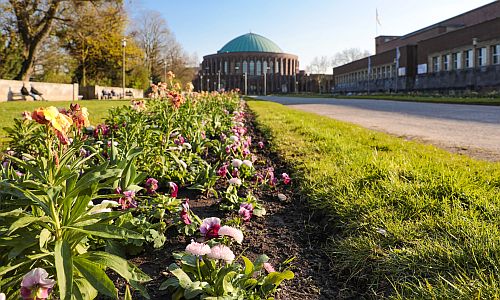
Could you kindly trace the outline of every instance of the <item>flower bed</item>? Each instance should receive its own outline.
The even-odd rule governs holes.
[[[136,297],[152,298],[147,294],[161,295],[148,284],[152,277],[124,258],[142,255],[146,251],[159,251],[174,239],[180,240],[170,266],[162,266],[167,275],[159,288],[174,299],[192,299],[224,296],[233,299],[265,299],[274,293],[282,281],[295,277],[289,269],[289,261],[273,261],[271,266],[265,253],[251,253],[245,258],[246,240],[253,234],[244,229],[259,221],[267,213],[260,195],[273,195],[274,201],[283,201],[286,196],[282,193],[278,199],[278,190],[290,190],[291,178],[287,173],[278,173],[255,154],[267,146],[263,140],[254,141],[248,133],[248,120],[238,94],[193,94],[189,86],[184,91],[171,80],[153,88],[152,100],[133,101],[131,106],[113,109],[105,123],[91,128],[88,120],[88,111],[77,104],[66,110],[53,107],[40,108],[17,119],[10,133],[11,143],[2,160],[0,187],[0,289],[8,298],[43,299],[52,292],[62,299],[93,299],[99,295],[118,298],[115,282],[120,282],[124,298],[130,299],[135,292]],[[203,198],[208,206],[192,200]]]

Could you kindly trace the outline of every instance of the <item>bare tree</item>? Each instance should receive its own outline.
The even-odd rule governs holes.
[[[145,54],[145,62],[150,74],[155,75],[161,74],[161,69],[163,65],[164,56],[163,53],[168,46],[172,39],[170,31],[165,20],[158,11],[151,11],[142,11],[135,19],[131,34],[140,48],[142,48]]]
[[[314,57],[310,65],[307,66],[306,69],[308,73],[321,74],[327,73],[331,66],[331,60],[326,56],[322,56],[320,57]]]
[[[361,49],[357,48],[347,48],[349,49],[345,49],[340,52],[336,53],[333,57],[331,61],[331,66],[334,67],[346,64],[351,62],[357,60],[370,56],[370,52],[367,50],[362,51]]]
[[[135,20],[135,24],[131,30],[131,36],[133,36],[139,46],[144,50],[146,65],[154,81],[155,80],[163,80],[165,69],[172,71],[176,74],[177,78],[185,81],[190,80],[194,73],[190,67],[192,59],[184,50],[168,27],[167,23],[160,13],[155,11],[142,11]]]

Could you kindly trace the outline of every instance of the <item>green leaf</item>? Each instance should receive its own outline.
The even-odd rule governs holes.
[[[96,289],[86,280],[83,278],[78,278],[74,279],[74,281],[75,285],[74,286],[72,299],[77,300],[84,300],[93,299],[97,297],[98,293]]]
[[[224,294],[228,294],[233,292],[234,290],[234,288],[231,282],[235,275],[236,275],[236,271],[232,271],[228,273],[223,277],[222,285],[223,287]]]
[[[252,272],[253,274],[254,267],[253,263],[246,257],[245,256],[241,256],[244,261],[245,265],[244,275],[251,276]]]
[[[129,286],[127,284],[126,286],[125,294],[124,296],[124,300],[132,300],[132,298]]]
[[[17,217],[23,213],[24,211],[23,209],[20,208],[7,212],[0,213],[0,217]]]
[[[117,292],[115,287],[113,283],[99,265],[81,257],[77,257],[74,259],[74,263],[77,269],[90,284],[101,293],[105,295],[114,299],[118,299]]]
[[[57,276],[57,280],[60,292],[60,296],[62,300],[70,300],[72,296],[73,278],[73,265],[71,251],[69,244],[65,241],[57,240],[55,243],[54,254],[55,264]]]
[[[159,290],[165,290],[169,288],[169,287],[173,287],[175,288],[179,286],[179,279],[176,277],[170,277],[160,285]]]
[[[29,216],[25,216],[20,218],[11,224],[9,231],[6,235],[11,235],[12,233],[18,229],[23,228],[30,225],[30,224],[38,222],[51,222],[50,218],[46,216],[42,217]]]
[[[209,283],[197,281],[196,282],[192,282],[185,290],[184,293],[184,297],[187,299],[193,299],[199,295],[203,293],[203,288]]]
[[[112,225],[96,224],[94,225],[84,226],[83,228],[67,226],[63,228],[77,231],[91,235],[105,238],[120,239],[134,239],[143,240],[144,238],[142,235],[130,230]]]
[[[52,235],[50,231],[48,229],[44,228],[40,233],[39,238],[39,243],[40,249],[42,252],[46,252],[47,250],[47,245]]]
[[[143,283],[151,280],[151,278],[137,267],[126,260],[122,258],[115,255],[110,254],[106,252],[101,252],[95,251],[84,254],[80,257],[96,263],[100,265],[105,266],[113,270],[121,276],[128,281],[134,281]]]
[[[267,275],[264,281],[263,285],[270,284],[277,286],[284,280],[290,280],[294,278],[294,274],[291,270],[287,270],[283,272],[273,272]]]
[[[174,263],[170,265],[168,269],[174,276],[176,276],[179,281],[179,285],[183,288],[186,289],[192,282],[192,281],[188,275]]]
[[[254,263],[254,270],[258,271],[262,269],[264,263],[266,263],[269,259],[270,258],[266,255],[264,254],[257,257],[257,258]]]

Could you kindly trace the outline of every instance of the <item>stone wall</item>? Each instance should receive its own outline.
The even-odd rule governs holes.
[[[79,94],[83,96],[83,99],[91,100],[92,99],[104,99],[102,91],[105,91],[109,93],[114,90],[115,96],[111,97],[114,99],[123,99],[123,89],[120,87],[115,87],[99,86],[95,85],[97,86],[92,86],[80,87]],[[137,98],[141,99],[144,98],[144,91],[140,89],[125,88],[125,99],[133,99]]]
[[[35,82],[8,80],[0,80],[0,102],[9,101],[22,100],[33,101],[33,98],[29,96],[22,96],[20,91],[24,83],[29,92],[31,85],[43,95],[44,100],[53,101],[63,101],[78,100],[78,84],[63,84],[55,83]]]

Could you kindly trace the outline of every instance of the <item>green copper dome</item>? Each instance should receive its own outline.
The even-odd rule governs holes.
[[[284,53],[279,46],[278,46],[272,41],[260,35],[252,33],[247,33],[249,34],[242,35],[228,42],[218,53],[239,52],[261,52]]]

